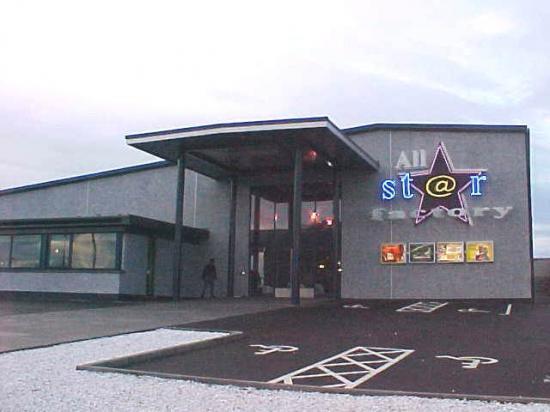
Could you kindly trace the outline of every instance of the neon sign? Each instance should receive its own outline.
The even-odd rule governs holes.
[[[455,169],[443,143],[439,142],[430,169],[416,172],[400,173],[398,180],[387,179],[382,182],[381,189],[382,200],[391,200],[397,197],[398,190],[403,199],[412,199],[417,192],[421,197],[415,218],[415,224],[420,223],[439,209],[450,211],[460,210],[462,213],[453,213],[453,216],[466,223],[470,223],[470,218],[466,211],[465,201],[463,193],[470,187],[470,196],[481,196],[483,187],[482,183],[487,181],[486,169]]]

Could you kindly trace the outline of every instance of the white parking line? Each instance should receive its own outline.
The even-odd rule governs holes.
[[[297,384],[297,381],[307,379],[306,385],[313,385],[328,388],[339,388],[352,389],[365,382],[403,359],[407,356],[414,352],[414,350],[404,349],[369,347],[364,347],[358,346],[324,360],[271,380],[269,383],[281,383],[290,385]],[[319,381],[319,385],[316,385],[315,381]]]
[[[477,308],[467,308],[463,309],[458,309],[458,312],[465,313],[490,313],[490,311],[475,309]]]
[[[511,314],[512,307],[512,304],[508,304],[507,307],[506,312],[504,313],[502,313],[499,315],[508,316]]]
[[[398,312],[413,312],[430,313],[448,304],[448,302],[425,302],[421,301],[416,303],[406,306],[396,310]]]
[[[355,304],[353,305],[343,305],[343,308],[350,309],[369,309],[369,307],[361,304]]]

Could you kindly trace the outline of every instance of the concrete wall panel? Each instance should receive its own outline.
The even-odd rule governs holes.
[[[531,269],[530,252],[527,167],[525,137],[523,133],[411,131],[389,131],[366,132],[352,138],[355,142],[380,162],[380,171],[371,175],[345,174],[343,182],[343,271],[342,292],[345,298],[531,298]],[[444,142],[456,169],[487,169],[488,182],[483,185],[484,195],[479,197],[465,196],[469,207],[514,207],[502,220],[491,217],[473,217],[473,224],[469,225],[449,217],[438,219],[431,217],[416,226],[413,219],[376,221],[371,218],[373,209],[415,211],[419,202],[419,195],[407,201],[398,196],[392,201],[381,200],[380,187],[382,180],[397,177],[395,166],[401,151],[426,150],[429,168],[439,142]],[[382,242],[473,241],[494,240],[495,263],[427,264],[385,265],[379,264],[379,247]]]

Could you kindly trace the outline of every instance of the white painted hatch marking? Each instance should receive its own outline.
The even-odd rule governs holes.
[[[357,346],[334,356],[297,370],[269,381],[269,383],[280,383],[289,385],[298,384],[320,386],[326,388],[339,388],[352,389],[363,383],[402,360],[415,351],[408,349],[369,347]],[[308,383],[300,383],[301,380],[308,380]],[[314,381],[319,381],[318,385]]]
[[[398,312],[411,312],[430,313],[442,307],[446,306],[449,302],[427,302],[421,301],[401,308],[396,310]]]

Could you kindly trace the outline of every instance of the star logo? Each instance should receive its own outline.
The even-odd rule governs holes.
[[[415,223],[418,224],[433,214],[435,210],[439,209],[458,211],[454,215],[456,218],[466,223],[472,223],[466,209],[466,203],[463,193],[472,183],[471,175],[480,175],[487,171],[484,169],[455,169],[452,164],[451,160],[443,143],[439,142],[435,155],[429,170],[416,172],[411,173],[412,180],[411,187],[421,195],[421,200],[416,215]]]

